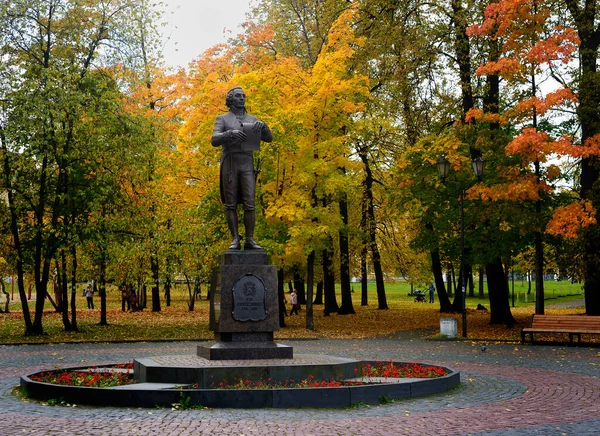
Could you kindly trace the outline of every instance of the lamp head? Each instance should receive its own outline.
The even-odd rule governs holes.
[[[438,174],[441,180],[445,181],[448,176],[449,171],[450,167],[450,162],[444,157],[438,161],[437,164]]]
[[[481,156],[474,159],[473,159],[472,163],[472,167],[475,174],[479,179],[482,175],[485,167],[485,162],[484,160]]]

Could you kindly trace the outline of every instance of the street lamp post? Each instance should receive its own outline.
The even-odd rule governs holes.
[[[464,200],[466,193],[466,189],[462,186],[459,191],[460,216],[461,228],[461,266],[460,264],[462,303],[462,336],[467,339],[467,326],[466,303],[466,279],[467,281],[465,265],[465,233],[464,210]],[[450,163],[446,158],[441,158],[437,163],[438,175],[444,184],[449,174]],[[485,164],[485,162],[482,157],[478,157],[472,160],[472,169],[478,179],[482,176]]]

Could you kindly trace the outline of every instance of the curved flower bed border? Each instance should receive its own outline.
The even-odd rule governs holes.
[[[359,370],[355,372],[356,377],[339,382],[323,382],[321,386],[261,388],[249,386],[234,388],[222,388],[203,389],[190,385],[151,383],[136,383],[110,387],[93,387],[85,386],[85,381],[81,386],[63,385],[36,381],[48,376],[52,371],[39,372],[21,377],[21,386],[29,397],[44,401],[52,400],[59,403],[83,404],[101,406],[134,407],[168,407],[185,402],[189,407],[200,406],[216,408],[345,407],[358,404],[374,404],[385,403],[395,400],[430,395],[447,391],[457,386],[460,382],[460,374],[449,368],[418,364],[398,362],[391,362],[386,369],[386,364],[370,361],[353,362],[359,365]],[[440,375],[441,370],[432,378],[400,378],[393,372],[402,365],[417,365],[423,371],[428,371],[432,368],[442,368],[446,375]],[[113,374],[119,365],[107,365],[95,368],[93,372]],[[90,367],[62,368],[63,374],[87,371]],[[130,370],[126,369],[126,377],[130,378]],[[232,375],[237,367],[232,367]],[[96,381],[102,377],[95,377]]]
[[[128,363],[118,364],[111,367],[93,367],[86,370],[77,370],[61,369],[42,372],[30,375],[30,379],[35,382],[39,382],[58,385],[107,388],[127,385],[135,383],[133,376],[133,362]]]

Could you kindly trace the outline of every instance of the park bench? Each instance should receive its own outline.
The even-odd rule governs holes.
[[[521,329],[521,341],[524,345],[526,335],[530,335],[531,343],[534,344],[534,333],[564,333],[569,335],[569,343],[573,345],[573,338],[576,334],[580,343],[581,341],[581,334],[600,334],[600,316],[590,316],[568,315],[564,316],[558,315],[544,315],[534,314],[532,318],[530,327]]]

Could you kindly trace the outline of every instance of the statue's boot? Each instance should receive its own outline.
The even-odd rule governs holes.
[[[238,230],[238,221],[237,214],[236,210],[226,209],[226,217],[229,229],[233,237],[232,243],[229,247],[230,250],[240,250],[241,248],[240,238]]]
[[[246,236],[244,246],[244,250],[255,249],[263,249],[253,238],[254,229],[255,225],[255,216],[254,209],[250,211],[244,211],[244,223]]]

